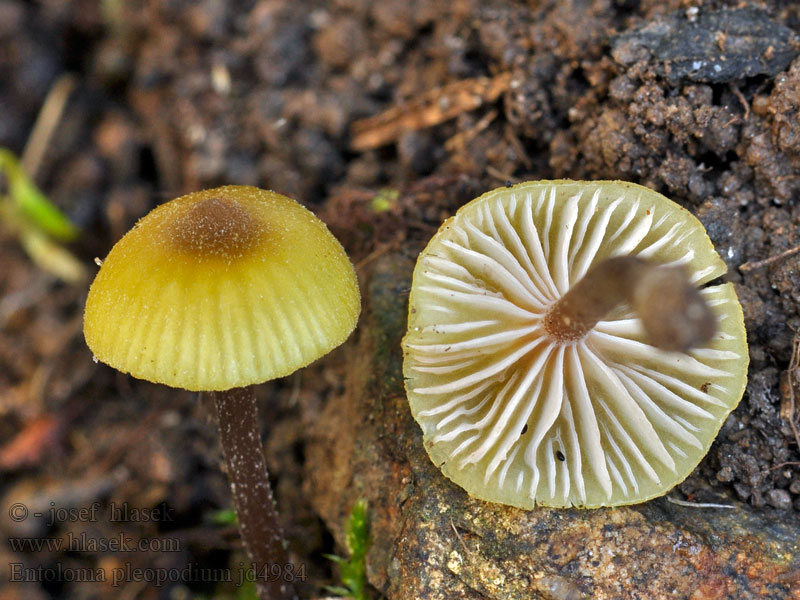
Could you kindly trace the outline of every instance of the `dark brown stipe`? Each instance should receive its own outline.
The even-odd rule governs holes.
[[[555,342],[568,343],[581,339],[601,320],[620,304],[629,303],[641,319],[649,343],[663,350],[684,351],[709,341],[716,331],[716,320],[712,311],[690,280],[685,268],[658,266],[638,257],[618,256],[604,261],[595,266],[561,298],[550,307],[544,318],[544,326],[547,333]]]
[[[252,389],[248,387],[212,393],[215,401],[224,458],[226,462],[241,535],[250,564],[254,569],[255,582],[262,600],[292,600],[298,598],[292,584],[279,577],[275,580],[269,576],[277,564],[282,572],[291,572],[270,484],[259,431],[257,409]]]

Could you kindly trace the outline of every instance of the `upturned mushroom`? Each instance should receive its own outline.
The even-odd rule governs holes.
[[[698,220],[683,208],[648,188],[625,182],[540,181],[494,190],[467,204],[444,223],[417,260],[410,297],[408,333],[404,339],[404,372],[411,411],[422,428],[426,451],[447,476],[477,498],[516,506],[595,507],[637,503],[663,494],[687,476],[703,458],[729,412],[738,404],[745,387],[748,357],[742,312],[731,283],[710,283],[727,271]]]
[[[110,251],[90,288],[85,310],[84,335],[95,358],[135,377],[193,391],[209,391],[215,399],[222,445],[244,545],[256,570],[254,576],[263,598],[287,599],[295,596],[289,572],[276,577],[270,567],[288,565],[260,439],[255,400],[251,385],[288,375],[339,346],[354,328],[360,311],[360,297],[354,269],[343,249],[323,223],[295,201],[276,193],[245,186],[228,186],[186,195],[161,205],[140,220]]]

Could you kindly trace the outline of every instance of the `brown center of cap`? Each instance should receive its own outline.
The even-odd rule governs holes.
[[[200,258],[215,257],[226,259],[240,258],[255,246],[262,232],[262,225],[251,215],[246,206],[225,197],[210,197],[195,203],[187,210],[178,216],[171,226],[171,240],[182,251],[193,254]]]

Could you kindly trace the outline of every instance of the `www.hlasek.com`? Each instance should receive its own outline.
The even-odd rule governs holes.
[[[110,537],[93,537],[84,532],[77,534],[70,532],[65,537],[53,538],[7,538],[13,552],[38,552],[47,551],[56,553],[61,552],[81,552],[86,553],[109,552],[181,552],[181,540],[177,538],[146,538],[136,539],[123,533]]]
[[[172,583],[232,583],[239,587],[246,583],[282,580],[288,582],[306,581],[305,564],[268,565],[264,567],[248,566],[240,562],[238,568],[205,568],[193,563],[183,568],[153,568],[135,567],[130,563],[110,569],[87,567],[83,568],[65,567],[59,563],[51,567],[27,567],[21,563],[10,563],[9,582],[14,583],[28,582],[107,583],[114,587],[133,582],[145,582],[158,587]]]

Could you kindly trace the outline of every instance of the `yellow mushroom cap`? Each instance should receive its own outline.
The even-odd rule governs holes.
[[[144,217],[110,250],[88,293],[83,331],[88,345],[97,359],[135,377],[189,390],[224,390],[258,383],[286,375],[312,362],[343,342],[354,328],[360,311],[360,297],[354,269],[340,244],[318,218],[291,198],[249,186],[230,186],[192,193],[163,204]]]
[[[660,496],[683,480],[702,459],[730,411],[737,406],[745,387],[748,355],[742,311],[731,283],[713,284],[727,270],[699,221],[686,210],[651,189],[624,182],[539,181],[491,191],[465,205],[439,229],[417,261],[410,294],[408,332],[404,339],[404,372],[411,411],[422,428],[427,452],[444,474],[477,498],[527,508],[537,505],[593,507],[629,504]],[[595,265],[613,256],[636,256],[660,265],[683,265],[717,318],[717,333],[707,344],[684,353],[662,351],[648,343],[639,317],[627,306],[619,306],[579,340],[551,339],[543,323],[547,310]]]

